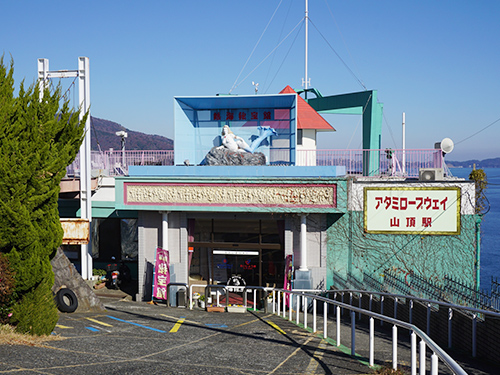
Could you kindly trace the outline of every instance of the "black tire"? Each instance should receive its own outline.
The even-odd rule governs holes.
[[[61,312],[72,313],[77,309],[78,305],[78,300],[74,292],[68,288],[62,288],[56,293],[55,300],[56,304],[58,308]]]

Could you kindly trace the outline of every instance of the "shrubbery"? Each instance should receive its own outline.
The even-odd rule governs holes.
[[[0,324],[8,324],[12,315],[12,306],[15,300],[14,295],[15,280],[14,279],[12,270],[10,268],[8,260],[1,252],[0,255]]]
[[[15,325],[18,331],[37,335],[50,334],[55,326],[58,316],[51,289],[54,282],[54,276],[50,261],[62,241],[63,231],[59,220],[58,205],[59,184],[66,172],[66,167],[74,160],[81,144],[86,116],[80,121],[77,111],[70,109],[68,101],[61,101],[62,97],[60,86],[52,94],[48,89],[44,90],[42,100],[38,85],[33,85],[26,89],[21,82],[18,95],[14,96],[13,63],[7,68],[0,57],[0,253],[4,254],[8,260],[15,280],[14,301],[9,322]]]

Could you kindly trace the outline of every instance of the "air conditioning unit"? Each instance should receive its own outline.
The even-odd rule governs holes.
[[[419,171],[419,181],[440,181],[444,179],[444,173],[443,168],[421,168]]]

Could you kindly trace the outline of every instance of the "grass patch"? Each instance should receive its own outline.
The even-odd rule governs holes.
[[[39,336],[35,335],[23,334],[16,332],[14,327],[9,325],[0,325],[0,345],[15,345],[38,346],[43,346],[46,342],[62,340],[63,338],[58,335]]]
[[[407,371],[406,373],[403,369],[399,368],[396,370],[395,370],[390,367],[386,366],[387,367],[384,367],[375,371],[374,374],[379,375],[407,375]]]

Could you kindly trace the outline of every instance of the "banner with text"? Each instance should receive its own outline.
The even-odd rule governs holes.
[[[456,235],[460,234],[460,203],[461,192],[459,187],[446,188],[442,187],[398,188],[375,187],[364,189],[364,230],[368,233],[415,234],[435,234]]]
[[[155,268],[154,277],[153,298],[165,300],[167,299],[167,286],[170,282],[169,261],[169,252],[166,250],[157,247],[156,253]]]

